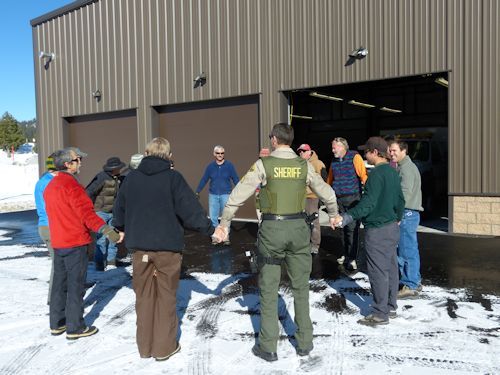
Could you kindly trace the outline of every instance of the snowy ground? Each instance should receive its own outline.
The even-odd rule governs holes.
[[[24,152],[14,153],[14,158],[10,157],[2,150],[0,150],[0,176],[2,176],[2,183],[0,183],[0,212],[23,210],[35,208],[33,194],[35,185],[38,179],[38,155],[29,151],[25,147]]]
[[[134,296],[131,286],[131,267],[114,269],[98,273],[90,265],[88,280],[97,282],[85,295],[86,323],[96,325],[101,330],[97,335],[72,342],[66,340],[64,336],[52,337],[49,333],[46,299],[50,262],[43,247],[0,246],[0,374],[139,374],[160,373],[193,374],[338,374],[342,373],[377,374],[393,373],[416,374],[426,373],[441,374],[500,373],[500,297],[487,296],[478,302],[472,302],[467,290],[448,290],[426,285],[421,299],[401,302],[398,316],[389,325],[375,328],[360,326],[355,321],[368,311],[371,300],[367,278],[361,273],[336,280],[311,280],[310,296],[311,314],[314,324],[314,350],[309,357],[297,357],[293,345],[293,301],[290,290],[285,283],[280,291],[281,338],[278,345],[278,362],[268,363],[253,356],[250,351],[259,328],[259,308],[255,276],[248,274],[227,275],[223,274],[195,273],[183,276],[178,293],[177,311],[181,322],[181,351],[166,362],[156,362],[152,359],[140,359],[135,345],[135,321]],[[4,231],[0,240],[8,239]]]

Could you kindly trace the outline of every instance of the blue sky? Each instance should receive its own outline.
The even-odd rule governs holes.
[[[34,80],[32,32],[30,20],[68,4],[74,0],[0,0],[0,13],[2,17],[0,24],[0,44],[1,48],[0,65],[0,116],[8,110],[18,121],[29,120],[36,117],[35,90]]]

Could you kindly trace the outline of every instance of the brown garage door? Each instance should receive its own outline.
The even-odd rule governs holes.
[[[86,186],[97,173],[101,171],[103,166],[108,158],[112,156],[117,156],[123,161],[128,164],[131,155],[138,152],[137,137],[137,123],[135,111],[127,111],[75,117],[66,119],[67,122],[65,132],[65,145],[78,147],[89,155],[83,161],[79,178],[82,185]]]
[[[251,165],[258,158],[259,142],[259,109],[257,96],[236,98],[206,102],[175,105],[158,108],[160,125],[159,130],[161,136],[166,138],[171,142],[175,168],[180,171],[194,190],[197,186],[206,167],[213,159],[213,147],[219,144],[224,146],[227,160],[231,161],[234,165],[240,178],[244,175]],[[244,206],[239,209],[237,217],[244,219],[256,219],[254,199],[250,198]],[[208,199],[208,183],[201,195],[201,202],[207,210]]]

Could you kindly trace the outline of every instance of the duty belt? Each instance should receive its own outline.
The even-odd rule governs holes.
[[[304,219],[306,217],[305,213],[297,213],[295,214],[282,215],[270,214],[262,214],[262,220],[276,220],[280,221],[285,220]]]

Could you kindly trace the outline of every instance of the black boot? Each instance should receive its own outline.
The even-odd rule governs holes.
[[[252,349],[252,351],[254,355],[263,359],[269,362],[277,361],[278,360],[277,353],[273,352],[266,352],[262,350],[258,344],[256,344]]]

